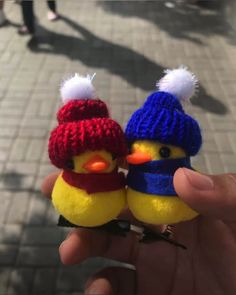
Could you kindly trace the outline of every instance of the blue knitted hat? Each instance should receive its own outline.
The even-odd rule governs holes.
[[[170,71],[171,70],[166,71],[166,74],[157,84],[159,91],[153,92],[147,99],[143,106],[133,113],[129,121],[125,132],[129,144],[136,140],[146,139],[147,140],[155,140],[165,144],[169,144],[183,148],[190,157],[198,153],[202,143],[201,131],[197,121],[184,112],[181,101],[188,100],[193,94],[195,90],[197,81],[194,75],[184,68],[181,68]]]

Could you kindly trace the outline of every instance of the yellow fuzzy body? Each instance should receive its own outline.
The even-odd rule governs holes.
[[[177,197],[169,196],[162,196],[146,194],[141,192],[136,191],[128,187],[127,194],[127,199],[128,205],[131,211],[136,218],[141,221],[147,223],[159,225],[162,224],[171,224],[192,219],[199,214],[193,210],[183,202]],[[169,158],[171,159],[185,157],[186,155],[184,151],[181,148],[148,140],[140,140],[133,143],[131,150],[133,152],[139,151],[144,152],[150,155],[153,160],[162,160],[159,151],[164,146],[169,148],[171,152]]]
[[[52,194],[52,202],[56,210],[64,217],[69,221],[74,224],[81,226],[90,227],[99,226],[104,224],[117,217],[117,216],[125,205],[126,201],[126,196],[125,189],[116,190],[116,191],[88,194],[83,190],[71,186],[64,181],[61,175],[57,178]]]
[[[146,223],[159,225],[162,224],[171,224],[192,219],[199,214],[193,210],[189,207],[177,197],[160,196],[152,195],[147,194],[136,191],[128,187],[127,194],[127,199],[128,205],[134,216],[139,220]]]

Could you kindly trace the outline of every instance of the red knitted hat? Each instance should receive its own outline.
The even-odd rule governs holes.
[[[59,124],[51,133],[48,146],[49,156],[52,163],[59,168],[67,168],[69,163],[73,157],[88,150],[97,150],[104,149],[111,153],[115,157],[120,157],[125,156],[127,152],[124,134],[119,124],[113,120],[109,118],[107,107],[105,103],[98,99],[93,99],[94,91],[89,77],[85,78],[77,75],[64,83],[61,90],[62,98],[66,104],[60,108],[57,114],[57,117]],[[86,93],[86,100],[81,93],[75,93],[71,94],[71,88],[78,88],[81,89],[81,80],[83,85],[85,81],[93,91]],[[69,95],[74,98],[72,100],[68,99]],[[73,79],[73,87],[71,85],[71,81]],[[66,92],[66,87],[69,88]]]

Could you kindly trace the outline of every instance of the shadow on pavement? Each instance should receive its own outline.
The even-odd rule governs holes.
[[[62,15],[60,19],[84,37],[83,38],[70,36],[50,31],[40,26],[40,36],[36,39],[31,39],[28,44],[28,48],[33,52],[38,53],[42,52],[55,55],[64,55],[73,60],[78,60],[90,67],[94,67],[106,69],[111,73],[119,76],[135,87],[148,91],[154,90],[154,86],[157,79],[161,77],[164,69],[163,67],[155,63],[143,55],[129,48],[108,41],[98,37],[81,25]],[[223,115],[228,111],[225,105],[215,98],[209,95],[204,88],[200,84],[201,94],[201,100],[194,101],[194,104],[202,108],[207,111]]]
[[[196,106],[208,112],[213,113],[220,115],[226,115],[224,114],[228,113],[228,108],[220,101],[207,93],[205,89],[200,85],[199,86],[199,90],[196,96],[195,96],[191,99],[191,103]]]
[[[24,174],[18,173],[14,171],[10,172],[1,174],[1,178],[0,179],[4,186],[5,188],[6,186],[7,190],[16,190],[14,189],[20,190],[22,186],[22,182],[24,177]]]
[[[125,17],[138,17],[154,24],[174,38],[185,39],[204,46],[203,40],[196,35],[200,34],[207,37],[215,35],[220,35],[227,38],[232,44],[236,44],[236,37],[235,33],[227,22],[223,11],[224,1],[207,1],[199,1],[199,5],[189,5],[180,1],[103,1],[98,1],[96,5],[103,7],[106,11],[121,15]],[[173,7],[168,7],[167,5],[172,3]]]
[[[70,36],[50,31],[45,28],[40,27],[40,35],[37,41],[34,40],[28,43],[28,48],[34,52],[43,52],[54,55],[59,54],[68,56],[72,60],[79,60],[84,64],[89,67],[103,68],[107,70],[111,73],[119,76],[135,87],[148,91],[154,90],[155,81],[156,77],[160,76],[164,69],[163,67],[155,63],[143,55],[127,47],[114,43],[110,42],[95,35],[91,32],[81,25],[62,15],[60,19],[80,34],[81,34],[83,38]],[[50,48],[43,48],[46,44],[50,46]],[[137,73],[144,73],[138,76]]]

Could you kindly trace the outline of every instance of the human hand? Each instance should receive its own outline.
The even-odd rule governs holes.
[[[131,294],[180,295],[184,294],[193,295],[216,295],[220,294],[229,295],[236,293],[236,282],[235,278],[236,266],[236,174],[228,174],[216,176],[207,176],[181,167],[174,175],[174,185],[179,197],[191,207],[201,214],[193,220],[173,225],[174,238],[188,247],[186,251],[161,241],[148,244],[140,243],[134,233],[129,233],[126,238],[111,235],[107,233],[83,229],[72,230],[68,237],[61,245],[59,249],[61,259],[64,264],[78,264],[90,257],[100,256],[109,258],[134,265],[137,271],[124,268],[108,268],[95,275],[87,284],[85,293],[90,295]],[[44,182],[42,190],[45,195],[50,196],[57,174],[48,177]]]

